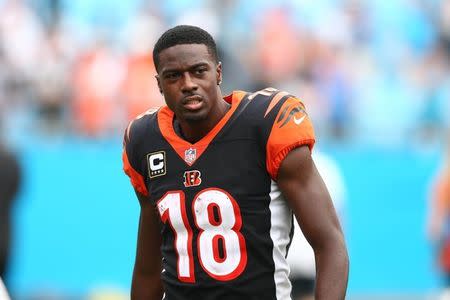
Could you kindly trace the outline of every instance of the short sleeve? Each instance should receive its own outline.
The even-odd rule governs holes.
[[[273,123],[267,143],[266,148],[266,164],[267,170],[273,180],[277,180],[278,170],[282,162],[290,151],[300,146],[307,145],[312,150],[315,142],[315,138],[313,126],[303,103],[297,98],[290,96],[282,105]]]
[[[132,132],[132,128],[133,121],[128,126],[126,130],[124,135],[123,146],[122,159],[123,165],[123,169],[125,173],[130,179],[130,181],[134,189],[139,193],[145,196],[149,195],[145,182],[145,177],[137,170],[139,169],[134,162],[136,159],[136,157],[133,157],[133,144],[131,140]]]

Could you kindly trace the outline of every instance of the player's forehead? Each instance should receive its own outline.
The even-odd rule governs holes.
[[[159,53],[159,63],[161,72],[166,69],[181,68],[188,68],[192,66],[205,63],[207,64],[211,64],[215,61],[209,51],[207,46],[203,44],[180,44],[167,48],[163,50]]]

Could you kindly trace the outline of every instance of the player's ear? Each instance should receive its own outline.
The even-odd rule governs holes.
[[[157,84],[160,92],[162,95],[163,93],[161,86],[159,75],[155,75],[155,79],[157,80]]]
[[[220,85],[222,81],[222,63],[220,62],[218,62],[216,69],[216,73],[217,85]]]

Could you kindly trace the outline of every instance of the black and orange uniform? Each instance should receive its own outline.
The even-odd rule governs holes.
[[[209,133],[196,143],[192,144],[182,139],[174,129],[174,114],[167,106],[145,113],[132,122],[126,130],[123,156],[124,168],[136,190],[147,197],[159,212],[161,223],[163,269],[161,274],[165,290],[165,300],[200,299],[259,299],[290,299],[291,286],[288,278],[289,268],[285,260],[293,232],[293,215],[276,184],[278,170],[282,161],[291,150],[302,145],[307,145],[312,149],[314,142],[313,128],[301,101],[288,93],[269,88],[252,94],[237,91],[224,98],[232,107]]]

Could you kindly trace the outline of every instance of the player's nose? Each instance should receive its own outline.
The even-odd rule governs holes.
[[[182,82],[182,92],[184,93],[188,93],[197,90],[198,86],[196,82],[195,81],[189,73],[190,72],[186,72],[183,77]]]

